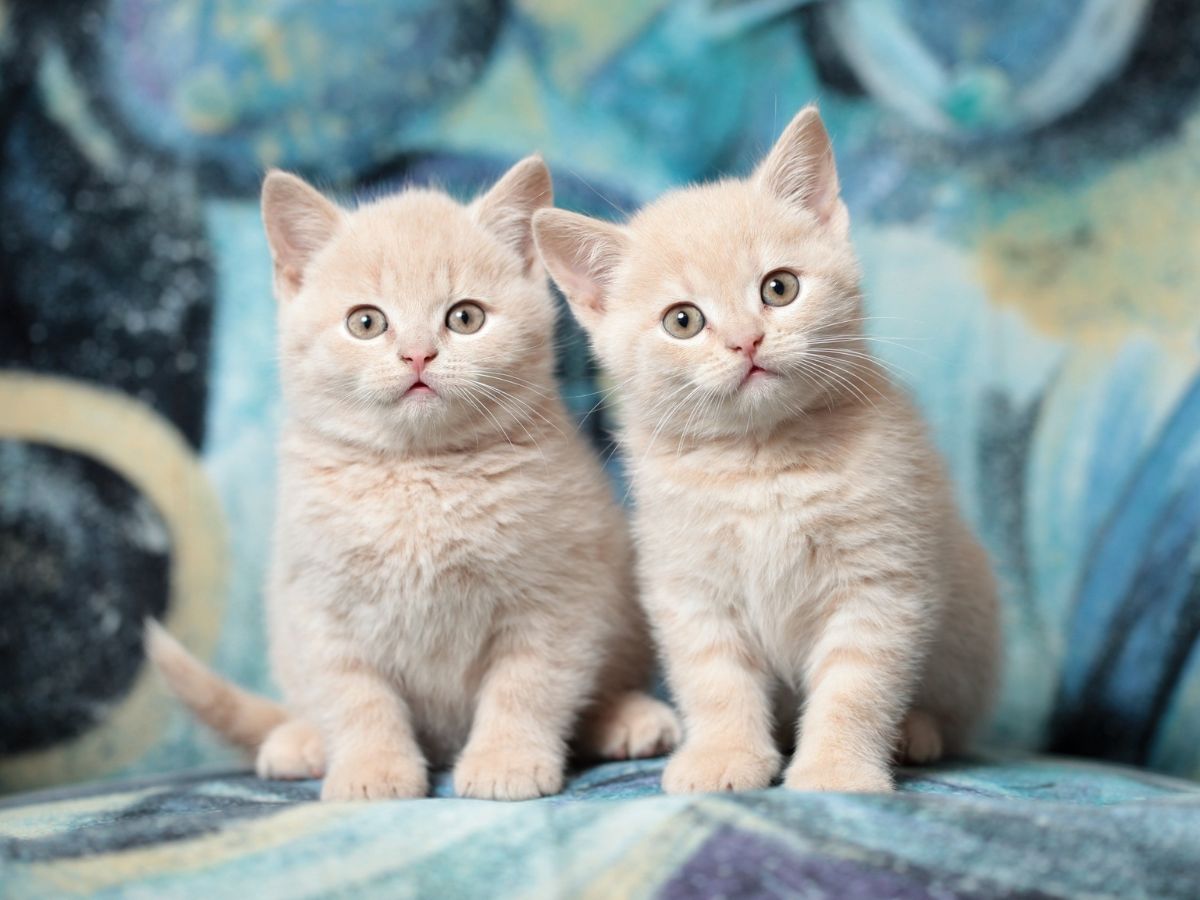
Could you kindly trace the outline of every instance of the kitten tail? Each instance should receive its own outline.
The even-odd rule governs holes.
[[[155,620],[147,618],[145,622],[145,649],[148,657],[159,671],[170,689],[200,721],[234,745],[248,749],[257,749],[270,732],[290,718],[285,707],[266,698],[247,692],[219,676],[194,657]]]

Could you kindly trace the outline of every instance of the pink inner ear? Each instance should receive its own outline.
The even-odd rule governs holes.
[[[530,210],[512,206],[503,206],[497,207],[481,206],[476,209],[476,220],[502,243],[516,252],[528,267],[536,261],[532,238]]]
[[[536,264],[532,230],[532,217],[535,211],[553,203],[553,189],[548,169],[539,157],[528,157],[515,165],[488,191],[473,202],[472,211],[478,223],[515,251],[524,260],[527,270]]]
[[[302,285],[302,273],[291,266],[276,264],[275,269],[275,280],[277,292],[281,295],[289,298],[299,292]]]
[[[780,160],[778,167],[763,173],[763,184],[779,198],[806,210],[823,222],[827,222],[837,211],[839,204],[839,187],[835,169],[829,156],[823,159],[806,156],[798,156]]]
[[[562,272],[559,277],[559,286],[566,295],[578,304],[582,304],[597,310],[602,307],[602,294],[599,285],[585,274],[573,268]]]
[[[558,209],[538,213],[535,229],[542,257],[556,283],[585,324],[603,312],[609,280],[625,252],[626,240],[621,227]]]
[[[760,184],[780,198],[813,214],[825,225],[841,216],[840,189],[832,146],[821,119],[812,106],[797,114],[759,168],[755,176]]]
[[[828,224],[840,207],[838,182],[835,174],[831,177],[822,178],[814,190],[808,206],[823,224]]]
[[[281,299],[298,291],[302,283],[304,270],[314,254],[332,238],[341,220],[341,212],[335,204],[298,177],[273,170],[264,182],[262,202],[264,223],[275,264],[275,284]]]

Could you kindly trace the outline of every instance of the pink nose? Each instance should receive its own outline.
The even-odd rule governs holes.
[[[763,333],[759,332],[754,334],[746,335],[732,339],[727,343],[730,349],[743,353],[752,360],[764,337]]]
[[[437,354],[436,350],[429,348],[422,348],[407,351],[401,355],[401,359],[411,364],[414,370],[415,374],[419,377],[427,366],[429,362],[436,358]]]

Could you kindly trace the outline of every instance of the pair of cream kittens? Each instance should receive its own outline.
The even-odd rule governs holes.
[[[150,654],[188,706],[231,741],[256,749],[259,774],[276,778],[324,776],[323,799],[418,797],[427,793],[429,765],[451,765],[459,796],[518,800],[560,791],[568,755],[630,759],[673,751],[662,778],[668,793],[765,788],[779,773],[791,738],[797,750],[782,779],[791,789],[891,791],[893,760],[923,762],[960,748],[989,706],[999,658],[996,592],[986,555],[956,511],[942,466],[914,410],[866,350],[860,280],[828,135],[812,107],[801,110],[751,177],[676,190],[619,226],[551,208],[551,178],[540,158],[525,159],[468,207],[432,190],[409,190],[346,211],[291,174],[271,172],[263,187],[263,215],[274,261],[286,419],[280,447],[280,491],[268,596],[272,663],[286,706],[246,693],[215,676],[157,627],[149,631]],[[553,374],[555,309],[542,264],[563,291],[620,395],[621,436],[635,496],[632,540],[600,467],[558,397]],[[644,690],[654,665],[653,632],[683,721]]]

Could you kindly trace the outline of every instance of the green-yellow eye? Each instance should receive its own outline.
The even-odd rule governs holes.
[[[346,321],[347,328],[351,335],[359,339],[364,340],[375,338],[387,330],[388,324],[384,313],[376,307],[368,306],[361,306],[353,309],[348,315]]]
[[[459,301],[449,311],[446,321],[447,326],[453,331],[462,334],[473,334],[481,328],[486,318],[484,311],[478,304],[471,301]]]
[[[678,304],[667,311],[662,321],[664,329],[672,336],[679,339],[689,339],[700,333],[705,324],[705,318],[699,308],[691,304]]]
[[[797,274],[787,269],[778,269],[769,273],[762,281],[760,292],[763,303],[776,307],[786,306],[794,301],[800,292],[800,280]]]

